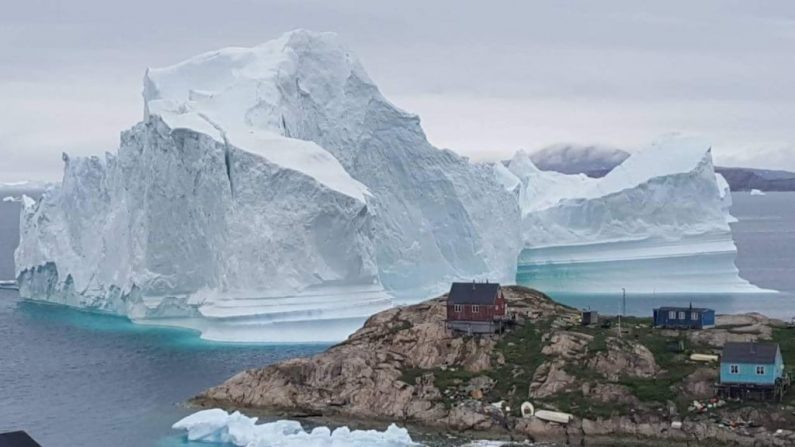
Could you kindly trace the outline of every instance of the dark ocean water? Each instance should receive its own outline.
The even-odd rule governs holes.
[[[19,301],[16,291],[0,290],[0,431],[25,428],[46,447],[125,447],[186,445],[169,429],[172,423],[191,412],[180,404],[205,388],[218,383],[244,368],[257,367],[291,357],[311,355],[325,349],[320,345],[289,345],[263,346],[216,344],[201,341],[189,331],[137,326],[122,318],[94,315],[58,307]],[[700,298],[699,305],[713,305],[722,310],[750,310],[779,315],[795,314],[795,193],[772,193],[762,196],[737,193],[733,213],[741,220],[733,226],[739,253],[737,263],[743,276],[759,286],[787,291],[780,295],[735,297],[717,296]],[[16,204],[0,203],[0,280],[13,276],[13,266],[10,257],[18,237],[15,232]],[[558,296],[559,300],[582,307],[590,306],[616,312],[617,296]],[[660,297],[629,297],[627,311],[643,315]],[[664,297],[687,302],[691,296]]]
[[[181,403],[205,388],[217,384],[246,368],[258,367],[287,358],[312,355],[326,348],[319,345],[250,346],[206,343],[191,332],[135,325],[123,318],[93,315],[56,306],[17,301],[16,291],[0,290],[0,432],[15,429],[25,429],[45,447],[90,446],[153,446],[160,439],[171,434],[170,425],[190,413]]]

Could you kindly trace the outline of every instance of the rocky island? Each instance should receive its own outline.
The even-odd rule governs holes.
[[[502,288],[517,323],[501,334],[467,335],[446,328],[445,297],[377,313],[345,341],[314,357],[293,359],[259,369],[245,371],[192,399],[198,406],[245,409],[292,417],[308,416],[365,422],[390,421],[475,437],[541,442],[546,441],[576,445],[615,445],[622,442],[649,445],[669,445],[673,442],[700,445],[795,445],[795,399],[791,391],[782,402],[711,401],[718,374],[717,364],[690,360],[690,353],[715,354],[728,341],[776,340],[789,364],[795,364],[795,331],[782,322],[758,314],[720,315],[715,329],[678,331],[652,328],[651,319],[624,317],[620,335],[616,327],[580,326],[580,311],[557,303],[539,291],[516,286]],[[531,402],[536,408],[571,413],[574,417],[567,425],[521,415],[522,403]]]

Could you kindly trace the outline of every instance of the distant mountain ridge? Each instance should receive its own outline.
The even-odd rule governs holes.
[[[553,171],[568,174],[577,174],[581,173],[594,178],[603,177],[630,156],[629,152],[606,146],[588,145],[561,144],[546,147],[532,154],[531,159],[538,168],[545,171]],[[727,181],[732,191],[749,191],[753,189],[764,191],[795,191],[795,172],[775,170],[735,167],[724,167],[716,166],[715,171],[723,176]]]
[[[530,155],[532,162],[540,169],[546,171],[554,171],[566,174],[574,174],[583,173],[596,178],[604,176],[616,166],[622,163],[631,155],[627,152],[619,149],[606,146],[592,145],[556,144],[544,148]]]
[[[795,173],[787,171],[747,168],[725,167],[716,167],[716,172],[720,173],[728,182],[732,191],[748,191],[753,189],[757,189],[763,191],[795,191]]]

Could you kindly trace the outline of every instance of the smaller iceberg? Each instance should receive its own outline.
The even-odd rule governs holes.
[[[245,447],[332,447],[340,446],[353,447],[399,447],[422,446],[412,440],[407,430],[392,424],[385,431],[367,430],[351,430],[347,427],[340,427],[333,430],[324,426],[316,427],[307,433],[298,421],[283,420],[261,424],[257,424],[258,418],[245,416],[239,412],[229,413],[221,409],[209,409],[194,413],[173,424],[172,428],[187,431],[188,440],[208,443],[223,444]]]
[[[755,196],[762,196],[766,195],[764,192],[758,189],[752,189],[750,193],[750,195]]]

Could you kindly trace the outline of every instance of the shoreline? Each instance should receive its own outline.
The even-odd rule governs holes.
[[[584,445],[596,447],[613,447],[617,446],[638,447],[670,447],[672,440],[668,438],[647,438],[622,435],[606,435],[590,436],[584,435],[577,438],[575,444],[568,442],[569,438],[557,440],[548,439],[536,441],[528,440],[526,436],[521,436],[506,430],[456,431],[442,425],[424,424],[420,422],[408,420],[392,420],[378,417],[364,418],[339,414],[321,415],[311,415],[292,412],[288,410],[270,409],[250,407],[239,407],[221,402],[194,398],[188,401],[186,408],[198,411],[214,408],[221,408],[229,412],[238,411],[247,416],[260,418],[265,422],[280,420],[296,420],[309,429],[319,426],[325,426],[333,429],[344,426],[354,430],[383,430],[392,423],[408,430],[413,440],[427,446],[459,446],[478,441],[482,441],[498,443],[503,442],[506,446],[517,445],[552,446],[574,445]],[[711,441],[707,445],[711,447],[731,446],[736,444]],[[697,446],[702,444],[695,444],[685,441],[675,441],[684,442],[688,445]]]
[[[244,371],[193,399],[192,404],[229,408],[322,421],[336,420],[368,426],[393,422],[442,436],[452,433],[465,439],[489,439],[595,445],[669,445],[674,442],[696,445],[753,445],[761,439],[769,445],[791,445],[795,440],[795,432],[775,430],[795,427],[795,397],[791,391],[785,403],[728,402],[725,406],[705,413],[691,410],[691,401],[711,398],[716,377],[716,366],[689,360],[689,352],[716,354],[726,341],[780,340],[795,349],[795,330],[784,329],[785,323],[754,313],[723,316],[715,329],[677,331],[650,327],[649,318],[624,317],[623,338],[612,328],[579,326],[579,312],[531,289],[509,285],[503,288],[510,309],[518,314],[517,325],[502,334],[464,335],[446,329],[444,297],[376,314],[346,341],[310,358],[292,359],[262,368]],[[573,414],[574,419],[564,425],[518,414],[521,402],[532,402],[537,408]],[[688,347],[685,353],[668,352],[672,340]]]

